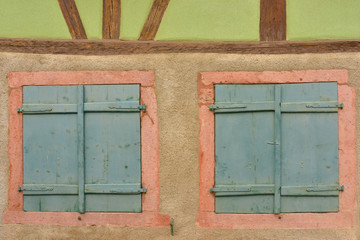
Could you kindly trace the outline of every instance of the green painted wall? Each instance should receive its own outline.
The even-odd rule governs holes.
[[[121,18],[120,37],[121,39],[132,40],[137,40],[139,37],[144,24],[151,8],[153,0],[121,0]]]
[[[87,35],[88,39],[102,39],[102,17],[103,1],[101,0],[75,0],[81,19]]]
[[[360,39],[360,0],[287,0],[287,40],[309,40],[332,39]]]
[[[27,38],[47,38],[72,39],[60,9],[58,2],[55,0],[0,0],[0,37]]]
[[[255,41],[259,40],[259,28],[260,4],[260,0],[205,0],[171,0],[165,14],[157,35],[156,40],[204,40],[225,41]]]

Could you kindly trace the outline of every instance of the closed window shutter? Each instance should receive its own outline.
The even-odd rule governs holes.
[[[338,120],[337,83],[307,83],[303,84],[247,85],[215,85],[215,105],[209,107],[215,111],[215,186],[211,191],[215,193],[215,213],[269,213],[292,212],[329,212],[338,211],[338,193],[340,189],[338,179]]]
[[[338,211],[338,187],[339,183],[338,178],[338,140],[337,91],[337,83],[308,83],[306,84],[285,84],[282,88],[282,119],[281,140],[282,146],[281,151],[282,161],[281,182],[282,180],[281,193],[281,208],[282,212],[329,212]]]
[[[138,108],[140,101],[140,92],[139,85],[90,85],[85,87],[85,200],[86,211],[110,211],[141,212],[141,176],[140,145],[140,113]]]
[[[23,176],[24,211],[78,211],[78,174],[77,151],[77,116],[76,112],[77,96],[77,86],[24,86],[23,91]]]
[[[274,85],[215,85],[215,106],[219,108],[215,110],[215,158],[216,162],[215,173],[215,186],[213,190],[215,193],[215,212],[220,213],[273,213],[274,191],[274,148],[272,144],[274,135]]]
[[[80,86],[24,86],[23,91],[23,118],[24,180],[21,188],[24,194],[24,211],[102,211],[141,212],[141,193],[146,191],[141,186],[140,133],[140,90],[139,85],[92,85]]]

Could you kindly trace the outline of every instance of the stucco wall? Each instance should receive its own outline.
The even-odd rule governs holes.
[[[113,70],[155,70],[155,87],[158,106],[160,144],[160,211],[171,216],[175,222],[174,226],[175,236],[171,238],[170,227],[156,228],[100,226],[74,227],[19,225],[0,225],[0,239],[255,239],[315,239],[319,240],[340,239],[360,239],[359,215],[357,210],[356,229],[213,229],[199,228],[195,226],[196,216],[198,209],[199,170],[198,161],[198,138],[199,130],[197,96],[197,77],[199,72],[206,71],[244,71],[324,69],[349,69],[349,79],[350,85],[356,88],[356,95],[360,94],[360,54],[356,53],[346,54],[334,54],[272,55],[179,54],[138,55],[106,56],[75,56],[16,54],[2,53],[0,57],[0,102],[2,110],[0,114],[0,223],[2,223],[2,214],[7,205],[8,175],[8,155],[7,151],[8,133],[8,88],[6,76],[6,72],[17,71]],[[360,145],[359,138],[357,142],[357,152],[359,156]],[[357,129],[360,134],[360,125],[358,121]],[[360,103],[358,97],[356,103],[357,108]],[[360,118],[359,111],[356,119]]]

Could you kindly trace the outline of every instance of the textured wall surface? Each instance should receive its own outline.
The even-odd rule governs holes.
[[[356,228],[352,229],[214,229],[200,228],[195,225],[198,208],[199,174],[199,159],[198,155],[199,133],[199,114],[197,102],[197,81],[198,73],[204,71],[272,71],[318,69],[348,69],[350,86],[356,87],[356,94],[360,95],[360,54],[356,53],[346,54],[332,54],[272,55],[200,54],[168,54],[103,56],[72,56],[50,55],[16,54],[1,53],[0,58],[0,105],[3,110],[0,114],[0,239],[133,239],[244,239],[259,240],[281,239],[332,240],[347,239],[355,240],[360,238],[359,217],[359,211],[357,211]],[[174,237],[170,237],[170,227],[155,228],[135,227],[95,226],[78,227],[56,226],[21,225],[2,225],[2,214],[7,205],[8,175],[8,155],[7,151],[8,133],[8,85],[5,73],[15,71],[50,71],[99,70],[155,70],[155,89],[158,107],[160,143],[159,149],[160,173],[160,211],[174,218]],[[357,144],[357,157],[360,153],[360,142],[358,137]],[[360,107],[360,102],[357,97],[356,107]],[[356,125],[360,134],[360,121]],[[359,111],[356,119],[360,119]]]

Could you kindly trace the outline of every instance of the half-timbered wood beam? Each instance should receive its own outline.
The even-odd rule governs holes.
[[[120,31],[121,11],[121,0],[103,0],[103,16],[102,35],[103,39],[119,39],[120,35]]]
[[[279,41],[286,40],[286,0],[261,0],[260,5],[260,41]]]
[[[170,1],[171,0],[154,0],[153,4],[146,21],[144,25],[140,35],[139,40],[154,40],[155,37],[161,23],[163,16]]]
[[[59,4],[70,33],[72,37],[72,39],[87,39],[87,36],[80,17],[76,4],[74,0],[58,0]]]
[[[174,41],[170,42],[164,41],[130,41],[108,40],[99,40],[95,41],[85,40],[57,40],[35,39],[24,39],[0,38],[0,52],[13,52],[26,53],[49,54],[91,55],[108,55],[131,54],[171,53],[221,53],[244,54],[290,54],[313,53],[333,53],[356,52],[360,52],[360,40],[339,40],[317,41],[301,41],[297,42],[293,41],[255,42],[196,42]]]

